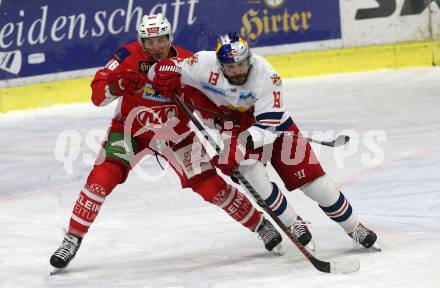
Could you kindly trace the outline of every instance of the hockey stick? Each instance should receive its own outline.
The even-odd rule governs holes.
[[[288,133],[283,133],[287,136],[293,137],[306,140],[309,142],[316,143],[324,146],[333,147],[337,147],[345,145],[350,141],[350,137],[346,135],[342,135],[336,136],[338,137],[333,140],[327,141],[319,140],[297,134],[290,132],[286,132]],[[220,114],[216,112],[209,109],[208,109],[191,104],[191,107],[197,110],[211,114],[217,116],[221,116]]]
[[[285,135],[298,138],[307,140],[309,142],[316,143],[325,146],[333,147],[337,147],[342,146],[348,143],[350,139],[350,137],[346,135],[342,135],[336,136],[338,137],[333,140],[329,141],[317,140],[309,137],[305,137],[301,135],[295,134],[290,132],[286,132]]]
[[[255,199],[257,203],[274,221],[284,233],[295,245],[309,262],[319,271],[329,273],[351,273],[359,270],[360,266],[359,260],[355,259],[351,259],[335,261],[324,261],[317,258],[298,241],[290,230],[290,229],[285,226],[279,218],[267,205],[261,197],[238,169],[234,169],[234,176],[238,178]],[[204,136],[209,143],[215,143],[206,130],[204,127],[192,113],[182,99],[175,94],[172,99],[182,108],[200,132],[204,134]],[[220,148],[216,143],[215,145],[215,149],[219,154]]]

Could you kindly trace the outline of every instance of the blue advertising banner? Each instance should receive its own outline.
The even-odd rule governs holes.
[[[105,64],[114,50],[125,43],[136,40],[136,28],[143,14],[164,13],[172,23],[175,34],[174,43],[192,51],[211,50],[215,45],[215,40],[221,32],[240,31],[250,42],[255,47],[308,42],[341,38],[339,0],[205,0],[129,0],[125,1],[107,0],[96,0],[92,1],[82,0],[71,1],[37,0],[30,1],[20,0],[0,0],[0,81],[10,79],[99,67]]]

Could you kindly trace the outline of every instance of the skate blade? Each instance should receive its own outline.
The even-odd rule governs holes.
[[[370,247],[370,249],[375,251],[382,252],[382,250],[378,244],[377,242],[373,244],[374,245]]]
[[[62,272],[65,268],[55,268],[50,272],[50,276],[56,275]]]
[[[278,245],[274,247],[271,251],[271,253],[277,256],[281,256],[285,254],[286,252],[286,251],[283,245],[281,244],[283,243],[279,243]]]
[[[316,248],[314,240],[313,239],[305,246],[304,247],[308,250],[314,252],[316,251]]]

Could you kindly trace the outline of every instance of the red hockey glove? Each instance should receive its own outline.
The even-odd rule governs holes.
[[[252,113],[242,113],[234,111],[227,111],[225,112],[220,112],[214,120],[214,125],[221,133],[225,131],[231,130],[233,136],[238,136],[242,132],[247,129],[253,124],[255,123],[255,119]]]
[[[216,155],[213,159],[215,166],[219,168],[225,175],[232,176],[234,170],[240,166],[240,162],[247,158],[252,150],[252,143],[246,143],[239,137],[232,137],[230,140],[225,142],[225,147],[220,153],[220,155]],[[253,142],[250,139],[246,142]]]
[[[147,78],[138,72],[128,69],[121,72],[113,72],[109,74],[108,79],[108,83],[110,91],[113,95],[123,96],[124,95],[136,93],[141,93],[143,90]]]
[[[214,119],[214,124],[215,128],[219,130],[221,132],[223,132],[226,120],[227,121],[231,121],[231,122],[234,126],[233,120],[230,119],[230,113],[226,112],[219,112]],[[231,126],[230,124],[229,126]]]
[[[181,76],[180,72],[181,68],[177,66],[171,59],[165,59],[158,62],[155,67],[155,75],[153,81],[153,85],[156,90],[163,96],[171,98],[174,94],[176,90],[178,90],[181,86]]]

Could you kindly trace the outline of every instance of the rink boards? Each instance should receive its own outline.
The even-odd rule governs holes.
[[[138,0],[129,0],[126,7],[118,8],[120,1],[108,1],[107,11],[103,11],[100,2],[93,2],[90,12],[79,10],[69,17],[65,9],[47,1],[35,1],[23,7],[16,7],[9,1],[8,6],[0,1],[0,12],[6,9],[8,17],[0,19],[0,36],[4,36],[0,43],[0,112],[4,112],[74,102],[88,101],[91,93],[89,85],[95,70],[107,61],[98,57],[108,57],[113,49],[132,39],[135,25],[135,13],[143,5],[142,14],[164,12],[173,24],[177,44],[195,51],[205,49],[210,50],[216,35],[225,30],[240,30],[249,40],[255,53],[265,55],[279,73],[285,78],[370,70],[439,65],[440,60],[440,8],[436,1],[425,1],[401,0],[364,2],[343,0],[339,1],[248,1],[238,4],[233,1],[186,1],[178,11],[176,7],[177,0],[148,1]],[[116,20],[108,23],[109,31],[98,31],[96,27],[81,26],[80,20],[97,19],[101,21],[105,12],[110,20],[126,14],[119,27]],[[73,48],[88,52],[84,57],[70,59],[64,55]],[[219,14],[224,10],[231,17],[218,17],[214,19],[207,14],[214,5]],[[64,32],[61,23],[77,23]],[[102,32],[102,36],[88,39],[90,32]],[[30,30],[30,36],[20,35]],[[196,41],[193,35],[198,35]]]

